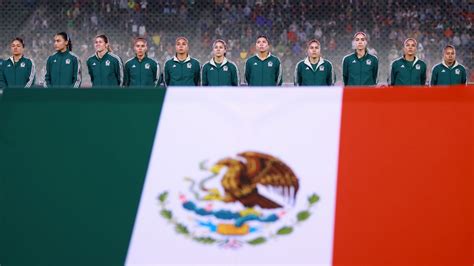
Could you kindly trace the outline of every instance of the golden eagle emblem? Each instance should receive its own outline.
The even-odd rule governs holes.
[[[245,245],[259,245],[277,237],[289,235],[295,230],[295,226],[309,219],[311,215],[311,209],[319,200],[319,196],[314,193],[308,196],[305,204],[297,203],[297,195],[300,188],[299,180],[291,168],[280,159],[268,154],[252,151],[245,151],[234,156],[216,160],[215,164],[210,167],[206,166],[206,160],[198,164],[201,171],[210,175],[206,177],[196,179],[189,177],[184,178],[190,185],[187,192],[182,191],[176,194],[165,191],[157,196],[160,209],[160,215],[174,225],[176,233],[185,235],[200,244],[217,244],[219,247],[237,249]],[[170,208],[170,202],[179,203],[179,208]],[[278,204],[286,201],[293,204]],[[242,204],[231,204],[238,202]]]
[[[277,158],[267,154],[257,152],[247,151],[248,152],[239,153],[237,158],[227,158],[219,160],[211,169],[214,174],[218,174],[224,167],[226,171],[221,181],[221,184],[226,194],[221,198],[217,195],[216,199],[220,199],[226,202],[232,202],[239,201],[246,207],[253,207],[258,205],[262,208],[267,209],[281,208],[281,205],[259,194],[257,185],[260,185],[271,188],[283,197],[287,199],[295,199],[299,188],[299,184],[298,179],[292,170],[283,162]],[[203,185],[202,189],[207,190]]]

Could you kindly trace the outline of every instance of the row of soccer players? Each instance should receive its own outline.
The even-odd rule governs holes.
[[[201,68],[200,63],[189,55],[188,40],[184,37],[177,37],[175,45],[176,55],[166,62],[162,74],[159,63],[147,56],[147,41],[143,38],[137,38],[134,42],[135,57],[128,60],[124,66],[120,57],[112,53],[107,36],[100,35],[95,38],[96,53],[87,60],[87,66],[93,87],[117,86],[134,87],[157,87],[163,82],[165,86],[236,86],[240,85],[238,67],[226,58],[226,43],[222,40],[216,40],[213,44],[213,57]],[[45,87],[81,87],[81,61],[72,51],[72,41],[66,33],[62,32],[54,36],[54,47],[57,52],[49,57],[46,64]],[[353,38],[356,51],[344,57],[342,68],[344,84],[354,86],[371,86],[377,84],[378,68],[378,58],[367,51],[367,34],[358,31]],[[268,37],[261,35],[256,40],[256,54],[248,59],[245,66],[245,81],[250,86],[280,86],[282,82],[282,68],[280,60],[270,53],[270,43]],[[334,84],[335,76],[332,64],[329,60],[321,58],[321,49],[319,41],[311,40],[307,46],[307,57],[296,65],[294,77],[296,86],[325,86]],[[24,44],[22,38],[15,38],[11,43],[12,57],[3,62],[0,69],[0,87],[31,87],[35,81],[35,66],[32,60],[23,56]],[[417,41],[410,37],[403,44],[404,56],[392,62],[389,85],[426,85],[426,63],[416,57]],[[443,50],[443,61],[432,68],[431,85],[466,84],[466,69],[456,61],[455,47],[448,45]]]

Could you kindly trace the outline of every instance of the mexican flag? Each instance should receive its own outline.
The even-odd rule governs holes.
[[[28,264],[41,265],[108,264],[144,265],[472,265],[474,261],[473,231],[474,173],[474,93],[473,87],[427,88],[348,89],[333,87],[329,88],[203,89],[176,88],[165,90],[5,90],[0,99],[0,229],[0,263],[6,265]]]

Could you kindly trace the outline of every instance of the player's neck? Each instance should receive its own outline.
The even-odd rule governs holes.
[[[311,64],[316,64],[320,61],[320,57],[316,57],[312,58],[314,57],[309,57],[309,60]]]
[[[268,57],[269,53],[270,52],[267,51],[263,52],[258,52],[257,56],[261,59],[266,59]]]
[[[217,57],[217,56],[213,58],[214,62],[219,64],[223,62],[224,60],[224,56]]]
[[[414,61],[416,56],[414,55],[404,55],[404,59],[407,61],[411,61],[410,62]]]
[[[140,62],[145,58],[145,54],[139,55],[137,53],[137,57]]]
[[[456,61],[455,60],[451,62],[450,63],[446,61],[443,62],[449,67],[452,67],[455,63]]]
[[[176,54],[176,56],[179,61],[183,61],[187,59],[188,55],[189,54],[186,53],[182,54]]]
[[[361,51],[361,49],[357,49],[356,52],[357,57],[360,58],[364,57],[366,54],[366,49],[362,49]]]
[[[21,55],[13,55],[13,58],[14,62],[18,62],[22,57],[24,55],[19,54]]]
[[[96,53],[98,58],[102,58],[108,51],[106,50],[104,50]]]

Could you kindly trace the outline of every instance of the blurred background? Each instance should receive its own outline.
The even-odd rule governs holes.
[[[93,37],[99,34],[106,34],[109,38],[113,51],[125,61],[134,56],[132,42],[135,37],[142,36],[148,38],[149,56],[158,60],[163,67],[164,62],[174,56],[174,41],[177,36],[187,36],[190,42],[190,54],[203,64],[211,58],[212,42],[218,38],[226,40],[228,44],[227,56],[238,65],[242,79],[246,59],[255,53],[255,37],[264,33],[271,39],[272,51],[282,61],[285,84],[292,85],[294,69],[297,62],[306,56],[306,41],[315,38],[321,41],[323,57],[332,61],[335,68],[338,83],[342,81],[341,64],[343,56],[352,52],[351,42],[353,34],[358,31],[365,31],[369,36],[369,51],[379,57],[379,84],[386,84],[391,61],[401,56],[403,42],[408,36],[418,39],[418,56],[428,64],[428,76],[431,68],[442,60],[442,48],[448,43],[457,47],[457,60],[468,69],[468,80],[474,82],[473,59],[473,39],[474,1],[468,0],[433,1],[415,0],[404,1],[388,0],[375,1],[363,0],[304,0],[300,1],[278,0],[111,0],[58,0],[54,1],[38,0],[0,0],[0,56],[7,59],[10,55],[9,43],[17,35],[25,40],[26,47],[25,55],[33,59],[37,66],[37,84],[44,83],[46,57],[54,53],[53,38],[55,33],[65,31],[71,36],[74,52],[81,58],[83,69],[83,87],[90,87],[90,80],[85,63],[88,57],[94,54]]]

